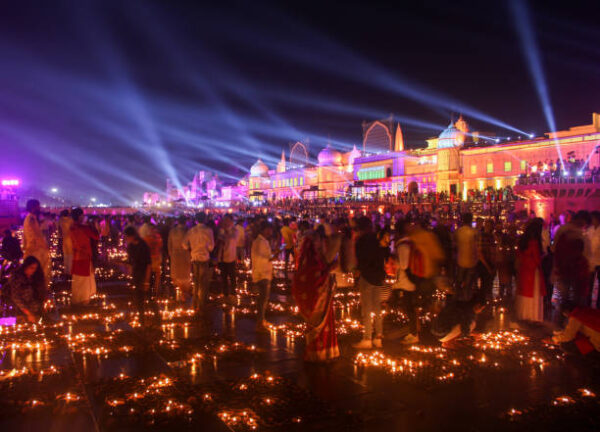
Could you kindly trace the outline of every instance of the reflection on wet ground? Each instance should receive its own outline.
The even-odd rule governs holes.
[[[276,281],[269,309],[270,333],[255,333],[254,295],[248,290],[246,281],[239,284],[237,305],[227,306],[215,295],[202,319],[186,309],[180,301],[161,301],[161,324],[141,327],[125,281],[108,280],[100,284],[101,297],[88,310],[61,309],[62,318],[52,325],[5,328],[0,335],[1,358],[0,393],[0,420],[4,430],[131,430],[135,429],[269,430],[557,430],[576,426],[577,430],[599,430],[597,393],[600,364],[595,357],[582,358],[541,342],[551,331],[544,326],[515,329],[501,305],[491,305],[478,322],[479,339],[462,339],[444,348],[426,335],[430,316],[424,316],[421,344],[412,347],[402,346],[396,336],[403,334],[404,315],[393,308],[386,313],[386,335],[383,350],[356,352],[350,345],[359,339],[358,298],[353,288],[341,288],[337,298],[338,330],[342,356],[337,362],[320,365],[303,363],[303,327],[282,280]]]

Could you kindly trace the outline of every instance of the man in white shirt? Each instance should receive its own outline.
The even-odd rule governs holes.
[[[231,304],[235,304],[236,300],[235,292],[236,272],[236,262],[238,238],[237,230],[235,229],[233,220],[231,216],[227,214],[222,217],[219,225],[218,242],[219,246],[218,253],[218,264],[221,276],[223,294],[227,303]]]
[[[182,247],[191,251],[191,259],[194,289],[193,290],[193,306],[196,312],[203,312],[208,293],[211,275],[210,264],[210,256],[215,244],[213,231],[205,225],[206,219],[206,215],[203,211],[196,215],[197,224],[184,235]]]
[[[588,296],[588,304],[591,308],[591,303],[595,280],[597,279],[600,288],[600,211],[593,211],[591,214],[591,223],[585,233],[587,239],[586,246],[587,246],[586,255],[591,273],[591,283]],[[600,310],[600,291],[599,291],[596,302],[596,308]]]
[[[271,283],[273,272],[272,260],[274,259],[269,241],[273,231],[272,225],[267,222],[262,222],[258,235],[252,244],[251,252],[252,270],[252,280],[258,289],[259,293],[258,306],[257,331],[268,331],[267,324],[265,316],[270,294]]]
[[[473,293],[473,289],[476,273],[476,266],[478,262],[478,247],[477,232],[472,226],[473,217],[471,213],[465,213],[462,217],[463,225],[455,232],[455,239],[457,250],[457,263],[458,267],[457,278],[457,286],[456,295],[458,300],[463,301],[467,301],[471,300]]]

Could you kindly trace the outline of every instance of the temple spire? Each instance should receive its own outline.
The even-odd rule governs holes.
[[[397,126],[395,136],[394,151],[404,151],[404,147],[403,134],[399,123],[397,123]]]

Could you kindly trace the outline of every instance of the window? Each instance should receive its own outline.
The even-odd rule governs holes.
[[[521,171],[525,171],[527,167],[527,164],[525,160],[521,160],[520,163],[520,167]]]
[[[510,161],[506,161],[504,164],[504,171],[507,172],[511,172],[512,170],[512,162]]]
[[[471,174],[476,174],[477,170],[477,166],[473,164],[473,165],[470,166],[470,170]]]
[[[304,179],[302,176],[300,179],[300,185],[303,185],[304,183]]]
[[[494,169],[493,164],[493,162],[488,162],[487,165],[487,173],[493,173]]]

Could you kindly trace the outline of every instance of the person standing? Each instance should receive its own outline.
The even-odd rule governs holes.
[[[598,282],[599,289],[596,301],[596,308],[600,310],[600,211],[593,211],[591,214],[591,222],[586,231],[587,243],[588,247],[587,256],[589,267],[591,273],[590,278],[590,285],[588,293],[588,299],[587,303],[590,307],[592,303],[592,298],[595,281],[597,280]]]
[[[71,277],[73,256],[73,246],[71,236],[71,228],[73,224],[73,220],[70,216],[68,210],[63,210],[60,214],[58,223],[59,227],[59,234],[61,239],[63,256],[63,261],[65,276]]]
[[[163,240],[156,226],[152,223],[150,218],[148,216],[145,222],[140,229],[140,237],[143,239],[150,249],[151,259],[151,280],[153,281],[151,286],[153,294],[157,296],[161,295],[160,289],[161,275],[162,258]]]
[[[403,304],[408,320],[409,333],[403,338],[403,343],[408,344],[419,343],[419,327],[416,286],[410,279],[409,274],[410,256],[412,248],[411,240],[408,234],[408,224],[404,221],[398,221],[395,225],[395,231],[394,256],[396,263],[396,281],[392,287],[393,290],[402,290],[402,296]]]
[[[261,223],[259,233],[252,244],[251,250],[252,280],[259,292],[258,305],[257,331],[268,331],[268,324],[265,318],[270,294],[271,282],[273,275],[273,270],[272,261],[274,258],[269,241],[273,232],[272,224],[266,221]]]
[[[476,267],[477,277],[480,281],[480,286],[483,300],[492,300],[493,294],[493,284],[496,273],[496,260],[495,256],[496,250],[496,241],[493,230],[493,223],[491,218],[485,221],[477,219],[479,231],[478,236],[478,262]]]
[[[462,217],[462,226],[455,232],[455,237],[457,252],[457,298],[461,301],[468,301],[472,298],[473,292],[472,293],[476,275],[476,268],[478,261],[478,250],[477,231],[472,227],[473,217],[471,213],[465,213]]]
[[[546,293],[544,280],[541,267],[542,255],[542,238],[543,220],[539,218],[534,218],[527,226],[519,241],[517,258],[519,263],[517,293],[515,305],[517,319],[542,322],[544,317],[543,314],[543,298]]]
[[[124,235],[127,246],[128,261],[131,268],[132,282],[134,289],[135,298],[141,324],[145,325],[145,306],[146,300],[150,300],[150,285],[151,267],[152,261],[149,247],[139,235],[137,231],[132,225],[124,229]],[[152,308],[158,320],[160,319],[157,303],[151,301]]]
[[[341,237],[338,233],[325,238],[323,229],[306,235],[300,249],[298,270],[295,274],[292,286],[292,293],[301,315],[309,326],[306,335],[305,361],[327,361],[335,359],[340,355],[337,338],[333,302],[335,290],[335,284],[330,272],[336,263],[336,258],[340,249]]]
[[[77,208],[72,211],[72,217],[74,222],[70,230],[70,235],[72,240],[73,250],[72,287],[72,305],[87,305],[91,297],[96,294],[96,285],[92,260],[93,256],[92,251],[92,241],[96,241],[100,238],[98,232],[90,226],[83,223],[84,215],[82,208]]]
[[[183,243],[187,230],[185,216],[180,216],[177,224],[170,229],[168,237],[168,253],[170,260],[170,266],[171,278],[174,285],[182,290],[183,297],[188,304],[192,296],[190,275],[191,273],[191,259],[189,250],[183,248]]]
[[[294,229],[290,226],[291,223],[289,218],[285,218],[283,221],[283,226],[281,229],[281,235],[283,244],[284,254],[284,277],[287,281],[288,277],[288,272],[290,256],[292,255],[295,247],[295,239],[296,233]]]
[[[209,289],[211,274],[210,264],[211,254],[215,245],[213,231],[205,225],[206,221],[206,215],[203,211],[196,215],[197,225],[190,229],[185,235],[182,244],[183,248],[191,252],[191,257],[193,284],[193,306],[197,313],[203,313]]]
[[[356,222],[359,233],[356,243],[356,249],[358,284],[361,300],[362,317],[364,328],[363,340],[353,346],[358,349],[369,349],[373,346],[377,348],[382,348],[383,324],[383,319],[381,311],[381,290],[386,276],[384,268],[384,255],[376,236],[372,229],[371,219],[363,216]],[[375,332],[373,335],[373,327]]]
[[[584,253],[586,249],[586,239],[584,236],[584,230],[589,221],[589,214],[585,211],[580,211],[575,214],[571,221],[561,226],[556,233],[554,245],[554,261],[553,270],[562,304],[572,300],[579,306],[585,306],[589,281],[588,263]]]
[[[218,267],[220,271],[222,288],[222,292],[227,303],[235,305],[237,298],[235,294],[236,272],[236,260],[238,239],[237,236],[237,231],[234,226],[233,219],[229,214],[223,216],[220,222],[217,241],[219,245],[218,254]]]
[[[26,207],[28,213],[24,221],[23,228],[23,243],[24,257],[34,256],[39,262],[45,277],[45,281],[46,287],[49,283],[51,278],[51,264],[48,244],[39,224],[40,204],[38,200],[32,199],[27,202]]]
[[[246,256],[245,251],[245,246],[246,240],[245,235],[244,220],[240,217],[237,221],[236,226],[235,224],[235,229],[237,233],[237,259],[239,263],[243,265]]]
[[[109,216],[104,216],[99,223],[100,238],[101,242],[102,251],[103,255],[106,255],[109,243],[110,235],[110,223]]]

